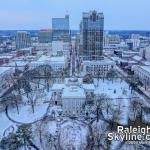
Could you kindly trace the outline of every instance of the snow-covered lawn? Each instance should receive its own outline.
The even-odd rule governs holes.
[[[129,103],[129,99],[131,96],[131,90],[129,88],[129,84],[124,81],[120,79],[112,80],[114,81],[108,80],[99,80],[99,83],[97,79],[95,79],[94,82],[96,88],[95,93],[96,94],[105,94],[112,100],[112,104],[114,108],[120,107],[119,106],[120,104],[121,108],[121,111],[122,109],[121,116],[122,116],[119,121],[120,124],[127,124],[128,118],[128,111]]]
[[[13,125],[15,128],[15,124],[13,123],[6,117],[5,112],[1,112],[3,113],[0,113],[0,139],[1,139],[5,130],[9,128],[9,127]]]
[[[67,146],[76,148],[76,150],[80,150],[82,146],[82,149],[86,149],[85,148],[87,144],[87,138],[89,131],[89,129],[87,125],[82,122],[74,120],[66,119],[67,120],[63,120],[57,119],[55,120],[48,118],[44,121],[41,121],[33,125],[32,127],[34,135],[33,141],[34,141],[36,145],[38,145],[39,148],[43,148],[45,150],[49,150],[49,148],[53,149],[53,146],[56,144],[58,146],[57,140],[59,139],[60,145],[63,149],[67,149],[69,147]],[[41,130],[41,135],[40,133]],[[40,139],[41,136],[41,141]]]
[[[25,123],[31,123],[41,118],[46,112],[48,106],[47,102],[46,104],[42,104],[35,106],[35,109],[33,114],[32,109],[30,105],[26,105],[19,108],[19,114],[17,113],[17,109],[15,108],[9,110],[9,106],[8,109],[8,113],[10,117],[14,120],[18,122]]]
[[[71,146],[77,150],[79,150],[83,148],[83,147],[85,148],[87,144],[87,137],[89,130],[88,132],[88,127],[84,124],[80,122],[76,121],[70,121],[63,123],[61,127],[60,142],[61,144],[64,149],[67,149],[67,146],[73,145]]]

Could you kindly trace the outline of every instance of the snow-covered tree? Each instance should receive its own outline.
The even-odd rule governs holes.
[[[3,150],[17,150],[22,144],[23,143],[19,140],[17,135],[13,133],[11,133],[6,137],[2,138],[2,140],[0,142],[0,149]]]

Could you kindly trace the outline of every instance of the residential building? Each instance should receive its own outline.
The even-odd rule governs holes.
[[[31,46],[31,40],[30,33],[25,31],[17,31],[15,36],[16,48],[16,49],[20,49],[27,48]]]

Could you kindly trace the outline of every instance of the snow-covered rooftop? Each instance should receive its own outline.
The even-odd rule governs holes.
[[[53,84],[52,89],[53,90],[61,90],[66,86],[63,84]]]
[[[64,62],[65,61],[65,57],[63,56],[53,56],[55,57],[51,57],[50,60],[52,62]]]
[[[102,59],[104,60],[96,61],[83,61],[84,64],[93,64],[91,65],[95,64],[93,65],[98,64],[104,64],[105,65],[110,64],[114,64],[114,62],[107,58]]]
[[[83,84],[83,88],[89,90],[95,90],[94,84]]]
[[[65,87],[62,94],[62,98],[86,98],[86,97],[84,89],[77,86],[67,86],[69,87]]]
[[[150,73],[150,66],[141,66],[141,68],[149,73]]]
[[[150,66],[150,62],[146,61],[142,61],[143,65],[145,65]]]
[[[137,61],[141,61],[142,59],[143,58],[137,55],[136,55],[132,57],[134,58],[133,59]]]
[[[14,56],[8,55],[0,55],[0,59],[6,59],[4,58],[10,59]]]
[[[6,72],[11,70],[11,68],[9,67],[0,67],[0,75]]]

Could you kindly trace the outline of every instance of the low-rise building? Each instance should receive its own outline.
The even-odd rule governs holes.
[[[31,68],[33,69],[41,65],[50,65],[54,71],[62,71],[66,68],[68,67],[68,63],[66,58],[63,56],[49,56],[43,55],[36,61],[32,61],[31,64]]]
[[[33,43],[33,45],[37,51],[46,51],[51,52],[52,48],[52,43]]]
[[[106,77],[107,74],[110,69],[114,67],[115,63],[112,61],[108,59],[103,59],[105,60],[97,61],[83,61],[82,66],[82,70],[84,75],[86,74],[90,74],[95,77],[99,76],[104,77]]]
[[[52,54],[56,54],[55,55],[62,52],[63,55],[64,53],[64,55],[69,57],[70,52],[71,48],[71,46],[70,42],[58,41],[53,41],[52,44]]]
[[[132,67],[132,69],[134,72],[135,76],[139,78],[141,82],[145,85],[146,88],[150,88],[150,66],[142,66],[136,65]]]

